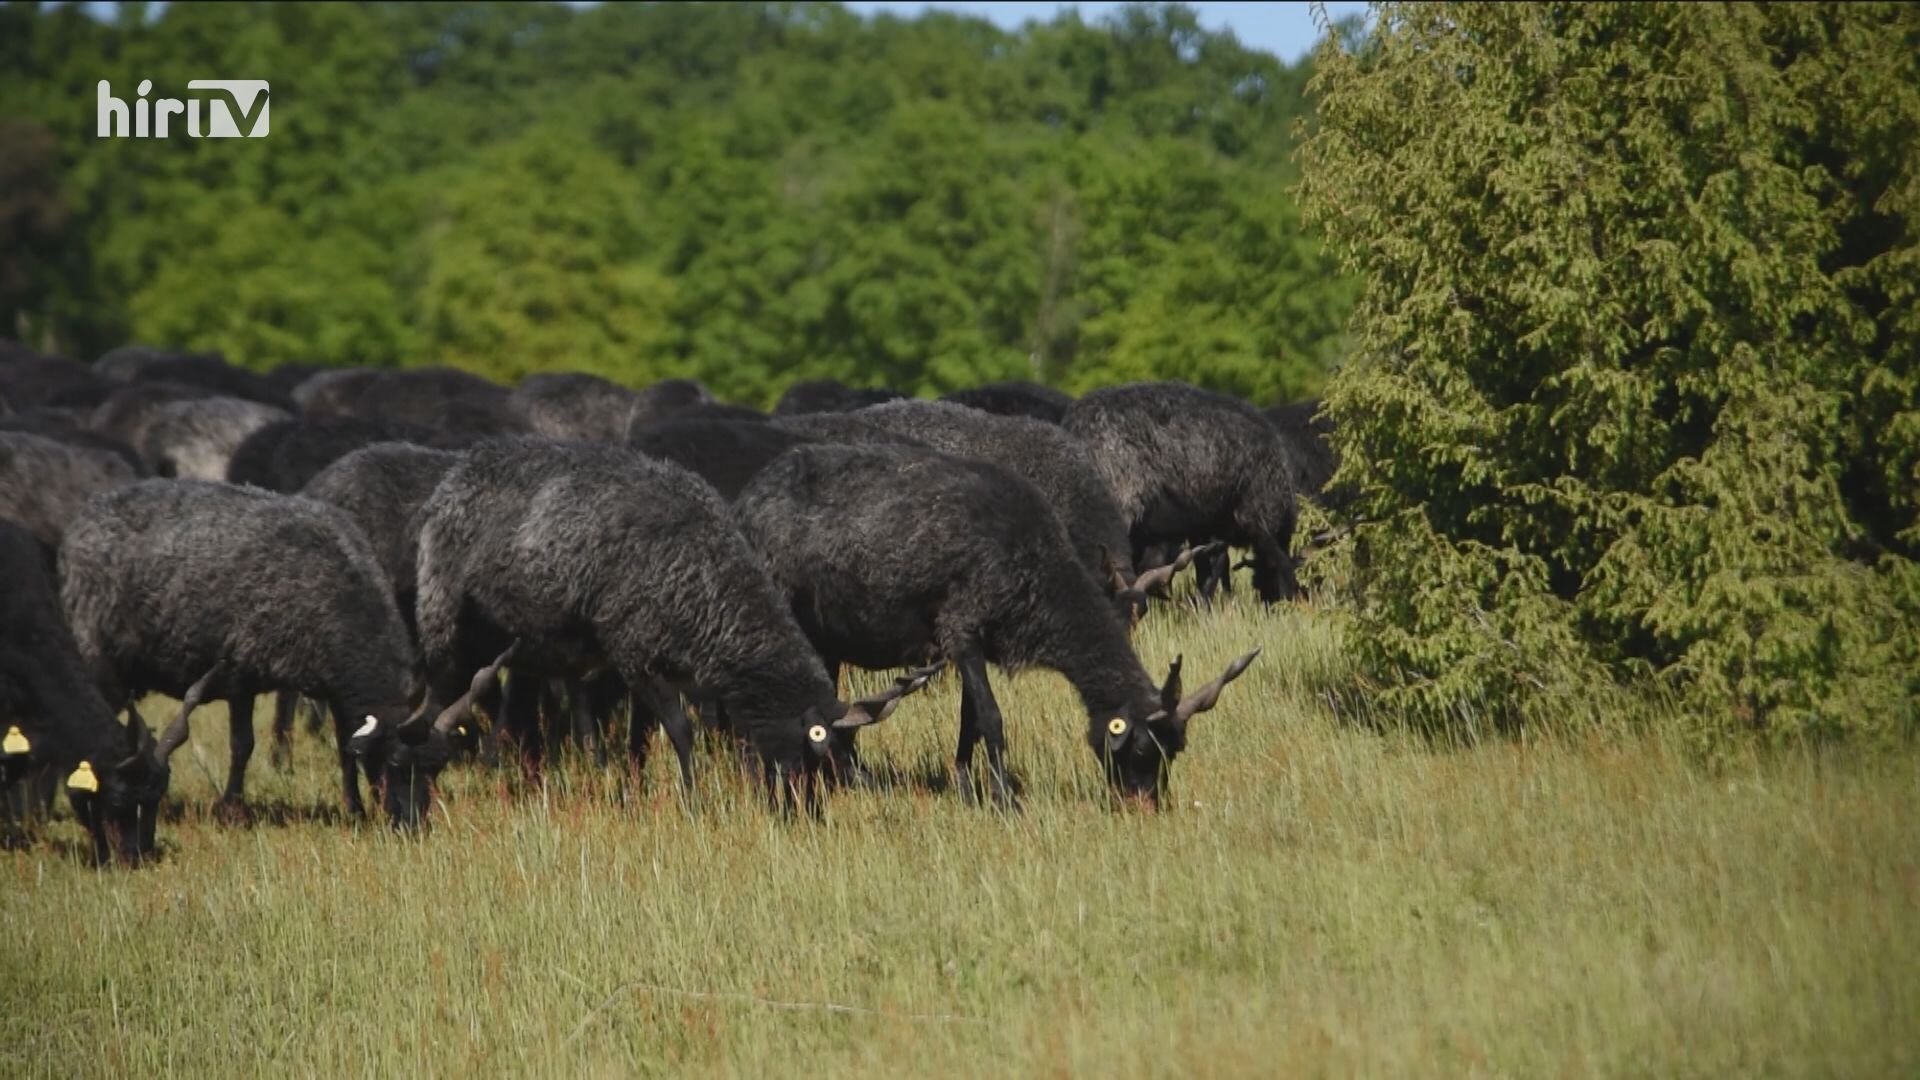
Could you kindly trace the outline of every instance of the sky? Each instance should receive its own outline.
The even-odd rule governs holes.
[[[1308,2],[1223,2],[1219,0],[1185,0],[1199,14],[1201,26],[1211,31],[1231,30],[1242,45],[1272,53],[1287,63],[1296,63],[1311,50],[1317,39]],[[885,11],[908,18],[932,9],[983,17],[1010,31],[1030,20],[1047,22],[1063,11],[1077,8],[1083,20],[1091,23],[1123,5],[1106,0],[921,0],[853,0],[845,6],[863,16]],[[1366,12],[1366,3],[1353,0],[1332,0],[1325,5],[1331,20]],[[84,6],[98,18],[112,18],[115,4],[93,0]],[[164,4],[151,4],[155,15]]]
[[[1220,2],[1216,0],[1187,1],[1187,5],[1199,13],[1199,21],[1208,31],[1231,30],[1242,45],[1269,52],[1291,64],[1310,52],[1318,37],[1306,2]],[[1064,0],[998,0],[854,0],[845,6],[864,15],[885,11],[909,18],[930,8],[983,17],[1006,29],[1015,29],[1028,20],[1048,22],[1060,11],[1077,8],[1082,18],[1091,23],[1122,5],[1117,2],[1068,2]],[[1335,21],[1348,14],[1365,13],[1365,2],[1327,2],[1328,17]]]

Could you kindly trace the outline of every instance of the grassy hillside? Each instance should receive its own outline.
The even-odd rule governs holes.
[[[1183,650],[1191,673],[1213,669],[1254,641],[1267,652],[1200,726],[1175,772],[1177,806],[1153,818],[1106,810],[1071,692],[1046,673],[1005,682],[1004,706],[1028,812],[1010,819],[964,805],[938,781],[955,734],[958,692],[951,679],[867,736],[867,757],[895,771],[898,789],[835,797],[824,825],[771,819],[716,754],[703,757],[704,805],[688,817],[660,746],[644,791],[622,805],[611,778],[571,762],[540,792],[510,792],[496,775],[459,770],[432,835],[419,842],[341,823],[330,744],[303,735],[290,774],[255,761],[256,826],[227,827],[208,813],[225,766],[225,718],[209,708],[179,757],[164,863],[139,873],[98,872],[78,861],[78,831],[63,817],[35,850],[0,855],[0,1074],[260,1073],[759,1074],[796,1067],[827,1074],[1675,1074],[1912,1075],[1920,1061],[1920,761],[1768,755],[1709,774],[1623,717],[1618,735],[1452,749],[1360,732],[1330,716],[1315,691],[1341,673],[1332,617],[1307,610],[1267,616],[1247,606],[1209,615],[1158,614],[1141,630],[1141,650],[1156,669]]]

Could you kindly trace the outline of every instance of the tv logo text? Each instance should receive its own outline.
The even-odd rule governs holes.
[[[180,124],[169,120],[184,118],[185,133],[192,138],[264,138],[269,132],[270,94],[266,80],[190,80],[187,90],[203,92],[185,99],[159,98],[150,102],[146,96],[152,89],[152,80],[141,80],[132,104],[113,95],[109,81],[100,80],[97,87],[97,137],[166,138],[179,130]]]

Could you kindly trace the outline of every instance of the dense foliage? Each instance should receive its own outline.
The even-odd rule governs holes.
[[[0,156],[7,193],[0,210],[0,318],[32,344],[85,357],[128,339],[222,350],[241,363],[457,364],[500,380],[565,366],[636,382],[692,374],[726,395],[764,403],[794,379],[826,376],[928,392],[1000,378],[1038,378],[1072,390],[1142,376],[1178,377],[1265,401],[1313,391],[1336,353],[1352,290],[1300,228],[1292,196],[1291,134],[1309,72],[1202,30],[1184,7],[1134,6],[1095,26],[1071,14],[1012,33],[958,16],[860,19],[835,4],[168,4],[157,13],[132,3],[102,21],[72,5],[0,7]],[[94,131],[97,80],[130,102],[141,79],[176,97],[191,78],[269,78],[272,134],[260,140],[98,139]]]
[[[1920,9],[1910,5],[1477,4],[1378,4],[1378,33],[1359,51],[1323,46],[1314,87],[1317,126],[1303,148],[1304,207],[1366,287],[1355,314],[1356,354],[1328,389],[1362,526],[1348,549],[1359,595],[1357,643],[1388,700],[1436,717],[1532,720],[1566,710],[1598,686],[1656,676],[1688,700],[1706,735],[1758,730],[1774,737],[1912,733],[1920,684],[1920,180]]]

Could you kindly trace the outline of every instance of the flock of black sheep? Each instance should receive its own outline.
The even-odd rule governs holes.
[[[1033,383],[998,383],[930,400],[822,381],[794,384],[771,414],[715,400],[699,383],[673,378],[637,391],[585,374],[538,374],[509,389],[453,368],[345,369],[290,364],[260,375],[211,355],[127,346],[86,364],[0,343],[0,721],[8,842],[29,843],[63,786],[100,862],[151,857],[170,765],[196,705],[218,699],[247,719],[258,695],[275,694],[274,756],[285,754],[303,701],[333,722],[347,813],[365,815],[361,779],[397,827],[423,823],[438,773],[457,757],[540,768],[551,739],[567,736],[603,762],[622,715],[631,764],[642,765],[654,727],[664,728],[690,793],[695,722],[731,736],[777,810],[818,812],[822,786],[871,782],[855,737],[947,667],[962,687],[954,786],[968,797],[1018,808],[989,669],[1049,668],[1068,679],[1086,707],[1089,745],[1117,797],[1157,805],[1194,714],[1210,709],[1258,650],[1188,690],[1178,661],[1157,681],[1131,647],[1130,631],[1189,565],[1206,596],[1230,585],[1229,548],[1243,549],[1264,602],[1294,598],[1297,498],[1319,495],[1335,465],[1314,401],[1267,409],[1178,382],[1138,383],[1071,396]],[[233,723],[222,813],[243,814],[253,725]],[[848,702],[839,692],[844,665],[900,673],[886,692]],[[151,692],[182,702],[157,739],[134,706]]]

